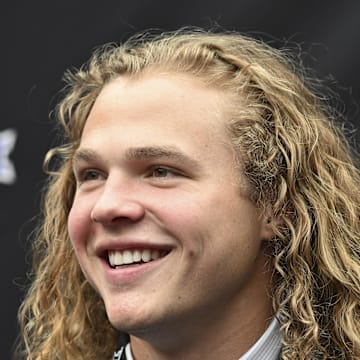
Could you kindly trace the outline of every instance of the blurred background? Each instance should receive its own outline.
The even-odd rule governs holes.
[[[152,28],[171,30],[187,25],[209,27],[218,25],[228,30],[237,30],[264,40],[276,47],[292,47],[297,54],[300,48],[304,53],[303,60],[305,65],[313,69],[318,77],[325,80],[326,84],[339,95],[337,108],[345,115],[346,126],[355,130],[350,142],[359,142],[360,110],[360,0],[299,1],[283,0],[186,0],[173,2],[168,0],[134,0],[130,1],[110,0],[94,2],[81,0],[69,1],[6,0],[2,2],[0,16],[1,63],[0,150],[0,239],[3,246],[1,266],[2,279],[1,322],[1,359],[10,359],[11,348],[18,333],[16,315],[27,282],[26,273],[30,260],[27,252],[40,207],[41,190],[45,179],[42,168],[42,161],[47,150],[56,143],[56,134],[50,114],[56,103],[58,93],[63,86],[62,75],[67,68],[78,67],[87,60],[95,47],[107,42],[118,42],[141,30]]]

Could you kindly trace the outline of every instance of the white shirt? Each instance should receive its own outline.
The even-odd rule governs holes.
[[[265,332],[258,340],[239,360],[278,360],[281,350],[281,334],[279,322],[275,316],[274,318]],[[125,352],[127,360],[134,360],[133,356],[132,356],[130,343],[128,343],[125,348]]]
[[[280,324],[277,318],[275,316],[274,318],[265,332],[258,340],[239,360],[278,360],[281,350],[281,342],[282,338],[280,328]]]

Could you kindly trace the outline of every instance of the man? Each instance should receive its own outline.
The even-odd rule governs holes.
[[[67,72],[68,91],[58,109],[58,117],[64,128],[65,145],[50,151],[48,159],[58,154],[62,160],[49,185],[44,205],[44,220],[35,245],[35,279],[20,312],[24,329],[25,359],[107,359],[115,349],[113,359],[360,359],[359,316],[360,273],[359,234],[360,175],[345,139],[332,123],[325,107],[304,85],[304,79],[294,73],[287,59],[264,44],[235,33],[209,33],[201,31],[180,31],[155,37],[139,36],[119,46],[107,46],[95,53],[86,67],[72,74]],[[116,351],[116,341],[125,338]]]

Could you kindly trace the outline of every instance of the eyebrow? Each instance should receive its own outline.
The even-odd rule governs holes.
[[[130,148],[126,151],[125,156],[125,160],[136,160],[157,159],[164,158],[181,162],[190,165],[195,166],[199,166],[198,161],[189,156],[185,154],[177,148],[173,146],[150,146],[146,147],[140,147]]]
[[[187,155],[180,150],[174,146],[148,146],[144,147],[134,147],[130,148],[125,151],[124,159],[127,161],[137,160],[139,161],[143,160],[160,159],[164,158],[165,159],[177,161],[191,167],[199,167],[200,163],[195,159]],[[73,163],[75,164],[82,161],[87,162],[99,162],[102,158],[100,154],[93,150],[88,148],[83,148],[76,151],[73,157]]]
[[[101,158],[99,154],[97,152],[87,148],[82,148],[84,149],[78,149],[73,156],[73,160],[72,158],[73,165],[76,165],[76,163],[83,162],[96,162],[101,160]]]

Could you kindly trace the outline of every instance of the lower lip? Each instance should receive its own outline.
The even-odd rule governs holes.
[[[105,270],[105,276],[108,282],[113,285],[118,286],[126,285],[140,279],[144,276],[153,271],[157,269],[162,263],[170,254],[168,254],[161,258],[139,265],[129,265],[125,267],[114,268],[110,267],[107,261],[103,259],[103,266]]]

